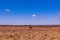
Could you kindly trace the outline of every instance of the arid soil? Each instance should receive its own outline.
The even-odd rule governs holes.
[[[0,40],[60,40],[60,26],[47,26],[49,27],[45,26],[41,27],[42,26],[34,26],[36,27],[32,26],[0,26]]]

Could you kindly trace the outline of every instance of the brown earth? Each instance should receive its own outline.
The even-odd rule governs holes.
[[[16,26],[10,25],[0,25],[0,40],[60,40],[60,26],[58,25],[51,25],[53,26],[47,25],[43,25],[39,26],[35,25],[35,26],[26,25],[22,26],[23,25],[18,26],[14,25]]]

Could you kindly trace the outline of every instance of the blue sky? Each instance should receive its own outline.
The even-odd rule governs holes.
[[[59,25],[60,23],[60,0],[0,0],[0,24],[8,24],[21,25],[26,25],[24,24],[29,25],[54,25],[52,24],[56,25],[54,24],[58,25],[57,24]]]

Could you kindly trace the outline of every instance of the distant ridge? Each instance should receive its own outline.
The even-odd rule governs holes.
[[[6,26],[13,27],[60,27],[60,25],[0,25],[1,28],[1,26],[4,27],[8,27]]]

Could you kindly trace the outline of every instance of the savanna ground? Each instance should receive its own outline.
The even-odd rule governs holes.
[[[60,26],[32,26],[26,25],[28,26],[24,25],[26,26],[13,26],[3,25],[5,26],[1,25],[0,28],[0,40],[60,40]]]

